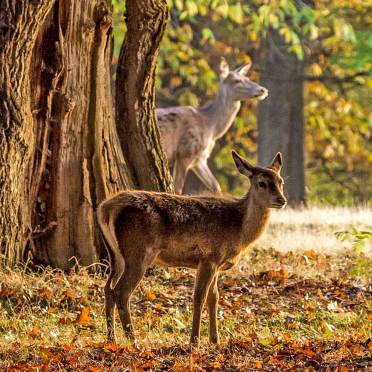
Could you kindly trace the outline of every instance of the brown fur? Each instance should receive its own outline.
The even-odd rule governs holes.
[[[251,244],[258,239],[266,227],[270,213],[270,208],[279,208],[284,206],[286,201],[282,193],[282,180],[279,174],[281,166],[281,155],[277,155],[270,169],[253,166],[233,152],[234,159],[240,172],[250,177],[252,186],[246,196],[240,199],[200,196],[185,196],[143,191],[127,191],[120,193],[105,201],[98,208],[98,220],[102,231],[108,244],[111,271],[105,289],[107,326],[109,339],[115,339],[113,309],[117,305],[123,327],[128,336],[134,338],[129,309],[129,300],[132,293],[142,278],[148,266],[155,264],[174,267],[181,266],[197,269],[194,297],[194,311],[191,341],[198,342],[199,338],[200,318],[202,309],[207,296],[210,315],[210,342],[218,342],[218,335],[216,315],[218,295],[217,280],[219,271],[229,269],[237,263],[240,257]]]

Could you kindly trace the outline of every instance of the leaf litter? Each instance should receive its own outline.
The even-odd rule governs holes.
[[[124,339],[117,319],[118,344],[105,342],[104,297],[103,293],[104,279],[101,273],[89,274],[83,268],[69,275],[47,269],[40,273],[3,269],[0,273],[0,370],[19,371],[40,370],[44,371],[65,370],[82,371],[151,370],[198,371],[229,370],[233,371],[258,370],[316,370],[343,371],[366,370],[372,366],[371,315],[371,290],[369,274],[353,276],[353,264],[362,257],[351,252],[335,256],[328,256],[311,250],[300,253],[255,249],[237,269],[222,274],[220,280],[219,321],[221,344],[217,346],[208,345],[207,311],[203,315],[201,347],[195,348],[188,347],[188,341],[191,318],[194,274],[186,269],[149,269],[138,291],[134,294],[131,306],[135,330],[138,342],[133,344]]]

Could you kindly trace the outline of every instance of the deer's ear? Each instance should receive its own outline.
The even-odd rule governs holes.
[[[252,177],[254,173],[255,167],[252,165],[246,160],[239,155],[236,151],[232,150],[232,156],[234,160],[236,166],[240,173],[250,178],[251,177]]]
[[[227,62],[224,57],[221,57],[220,66],[220,75],[221,79],[225,79],[228,75],[230,70],[229,71],[229,66]]]
[[[235,72],[239,73],[241,75],[246,76],[248,73],[252,65],[252,64],[253,63],[249,62],[245,64],[244,64],[236,69]]]
[[[270,168],[274,170],[275,172],[280,173],[283,163],[282,156],[281,152],[278,152],[272,161]]]

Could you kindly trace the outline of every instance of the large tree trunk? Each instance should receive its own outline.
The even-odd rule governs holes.
[[[117,129],[120,141],[128,166],[135,187],[146,190],[169,191],[173,190],[172,180],[170,176],[165,155],[161,147],[159,132],[154,111],[155,105],[155,96],[154,89],[156,62],[159,50],[159,45],[164,32],[168,15],[166,0],[138,0],[134,1],[126,1],[126,16],[127,32],[120,54],[117,68],[116,87],[116,117]]]
[[[0,161],[1,189],[1,212],[0,229],[1,249],[10,261],[18,260],[24,248],[28,247],[36,261],[63,268],[70,268],[74,263],[73,257],[86,266],[96,261],[101,251],[99,240],[96,235],[95,210],[98,203],[107,196],[126,187],[132,187],[118,143],[113,116],[110,79],[111,25],[111,0],[51,0],[38,2],[30,1],[16,2],[17,16],[11,19],[13,12],[6,8],[1,9],[0,19],[10,19],[9,30],[1,42],[4,47],[0,47],[1,68],[0,77],[0,113],[6,129],[0,143],[2,152]]]
[[[36,2],[30,1],[1,1],[0,6],[0,246],[1,252],[9,261],[16,261],[20,259],[20,255],[25,244],[27,232],[30,228],[31,220],[31,207],[29,203],[29,193],[28,166],[33,156],[33,151],[35,147],[35,139],[31,106],[30,67],[32,56],[32,52],[40,27],[53,5],[53,1],[47,0]]]
[[[287,46],[280,35],[275,31],[270,31],[261,49],[260,62],[260,84],[269,89],[269,97],[259,105],[258,114],[258,159],[261,164],[269,164],[276,152],[281,151],[284,157],[284,167],[282,173],[285,178],[285,188],[290,203],[295,205],[305,201],[304,153],[304,99],[303,95],[305,62],[297,59],[295,55],[289,52]]]

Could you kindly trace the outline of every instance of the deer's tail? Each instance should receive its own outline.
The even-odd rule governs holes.
[[[104,238],[106,248],[108,252],[110,264],[111,289],[115,286],[125,268],[125,263],[123,255],[120,250],[119,244],[115,232],[115,223],[119,213],[122,209],[122,205],[118,204],[116,199],[113,197],[102,202],[97,209],[97,220]]]

